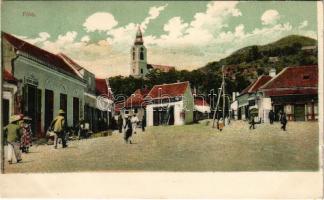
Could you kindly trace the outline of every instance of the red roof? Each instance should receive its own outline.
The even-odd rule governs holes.
[[[16,83],[17,81],[17,80],[10,72],[5,69],[4,68],[3,75],[3,79],[8,82],[11,82]]]
[[[257,80],[252,83],[246,88],[242,91],[240,95],[248,93],[253,93],[259,90],[259,88],[266,84],[268,82],[272,79],[272,77],[267,75],[264,75],[260,76]]]
[[[200,106],[209,106],[209,105],[205,99],[201,98],[195,98],[194,101],[195,105]]]
[[[172,97],[183,96],[185,92],[189,86],[189,82],[187,81],[185,82],[180,82],[176,83],[159,85],[155,85],[148,94],[147,96],[153,99],[158,98],[165,98]]]
[[[60,54],[56,54],[61,57],[76,70],[79,71],[83,69],[83,67],[82,67],[74,61],[69,57],[66,55],[62,53],[58,53]]]
[[[288,67],[284,69],[275,77],[270,81],[260,88],[264,92],[266,96],[273,96],[296,95],[300,95],[317,94],[318,82],[318,68],[316,64],[311,66],[304,66]]]
[[[2,32],[3,38],[9,42],[10,44],[14,46],[15,50],[21,51],[34,57],[58,68],[63,70],[63,71],[73,75],[77,75],[73,69],[66,63],[64,61],[60,56],[51,53],[33,45],[27,42],[17,38],[12,35],[8,34],[9,33]]]
[[[110,99],[112,99],[112,92],[108,90],[108,86],[106,81],[107,80],[103,79],[96,78],[96,90],[99,95],[104,95]]]
[[[148,68],[152,68],[158,70],[162,72],[168,72],[172,70],[175,70],[175,67],[173,66],[162,65],[152,64],[147,64]]]
[[[144,100],[145,96],[146,97],[150,90],[148,89],[137,89],[125,102],[125,107],[141,107],[145,105]]]

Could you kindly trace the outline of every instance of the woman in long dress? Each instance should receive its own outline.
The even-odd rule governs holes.
[[[23,132],[21,140],[21,149],[23,153],[28,153],[29,151],[29,147],[32,146],[32,137],[31,124],[31,120],[33,120],[29,117],[24,117],[24,123],[22,124],[22,128]]]
[[[18,124],[21,119],[21,116],[17,115],[11,116],[10,121],[10,122],[4,129],[5,134],[7,139],[8,148],[7,155],[7,159],[9,163],[9,164],[16,163],[20,162],[22,160],[21,156],[20,145],[20,141],[22,133],[22,131],[20,125]]]

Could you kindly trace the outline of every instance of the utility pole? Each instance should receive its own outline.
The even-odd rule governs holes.
[[[222,110],[223,114],[222,116],[224,121],[225,119],[225,102],[226,104],[225,99],[225,77],[224,68],[224,64],[222,67],[222,84],[223,90],[222,88],[223,92],[223,108]],[[224,124],[225,126],[225,123]]]

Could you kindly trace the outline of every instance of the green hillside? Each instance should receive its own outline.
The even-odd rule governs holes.
[[[283,68],[288,66],[292,66],[313,64],[317,64],[317,49],[309,50],[303,50],[303,47],[310,46],[316,46],[317,41],[311,38],[303,36],[297,35],[290,35],[272,43],[265,45],[259,45],[249,46],[238,50],[233,53],[229,56],[221,60],[209,63],[201,69],[204,72],[219,71],[222,65],[228,66],[231,70],[231,75],[233,79],[239,73],[252,79],[256,78],[256,76],[267,73],[270,68],[275,67],[279,72]]]

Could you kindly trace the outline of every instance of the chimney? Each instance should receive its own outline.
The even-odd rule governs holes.
[[[276,69],[275,68],[271,68],[269,72],[269,76],[273,77],[272,78],[276,76]]]

